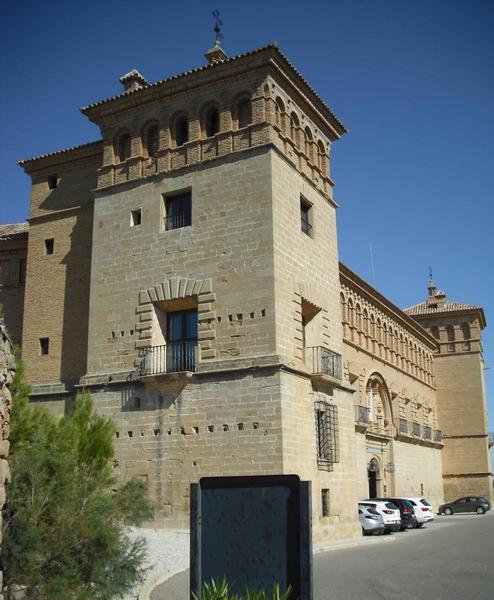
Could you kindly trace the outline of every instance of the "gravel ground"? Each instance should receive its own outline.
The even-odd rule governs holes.
[[[133,600],[137,599],[141,590],[156,581],[159,576],[169,572],[175,571],[179,566],[184,564],[188,567],[189,557],[189,541],[190,537],[188,531],[166,531],[153,529],[139,528],[129,528],[129,535],[133,538],[141,536],[144,537],[147,543],[147,559],[146,566],[149,567],[144,583],[135,588],[132,593],[126,596],[125,600]],[[149,586],[150,590],[154,585]]]

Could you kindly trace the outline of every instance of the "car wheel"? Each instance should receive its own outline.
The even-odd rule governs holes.
[[[386,535],[390,535],[392,532],[389,530],[385,530],[384,533]]]
[[[446,507],[443,512],[444,512],[445,515],[452,515],[453,513],[452,509],[450,507]]]
[[[417,522],[416,526],[417,528],[421,528],[423,525],[423,523],[419,523]]]
[[[480,507],[477,507],[476,512],[478,514],[484,514],[485,512],[485,508],[481,507],[483,506],[478,506]]]

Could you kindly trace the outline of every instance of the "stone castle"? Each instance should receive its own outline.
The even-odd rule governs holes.
[[[119,478],[142,477],[158,505],[158,526],[188,528],[189,484],[206,475],[296,474],[312,483],[314,540],[359,535],[356,500],[383,495],[426,495],[434,505],[463,494],[481,494],[492,499],[492,477],[488,444],[481,333],[486,324],[483,308],[449,301],[431,282],[424,302],[402,311],[343,264],[338,259],[336,213],[330,167],[330,148],[346,131],[344,125],[274,44],[229,59],[218,44],[206,53],[206,66],[151,84],[135,69],[121,78],[122,92],[81,109],[83,114],[101,128],[101,140],[20,162],[32,181],[29,224],[0,227],[0,298],[12,337],[21,343],[35,402],[41,402],[60,415],[70,409],[76,391],[90,390],[97,409],[116,422],[114,469]]]

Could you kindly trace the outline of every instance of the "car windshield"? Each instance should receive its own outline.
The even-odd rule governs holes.
[[[429,502],[424,498],[420,500],[421,503],[426,506],[431,506]]]
[[[372,514],[379,515],[379,512],[373,508],[369,507],[368,510],[368,512]]]
[[[479,500],[485,503],[488,503],[488,500],[484,497],[479,497]]]
[[[412,504],[410,504],[412,503],[406,500],[402,500],[402,503],[405,508],[413,508]]]
[[[399,510],[397,506],[394,504],[390,502],[386,502],[385,505],[388,509],[397,510]]]

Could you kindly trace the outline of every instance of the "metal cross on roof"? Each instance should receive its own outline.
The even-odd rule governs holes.
[[[221,32],[221,27],[223,23],[220,17],[220,13],[218,9],[215,9],[212,13],[212,14],[215,19],[215,25],[214,29],[215,33],[215,46],[220,46],[220,40],[224,38]]]

